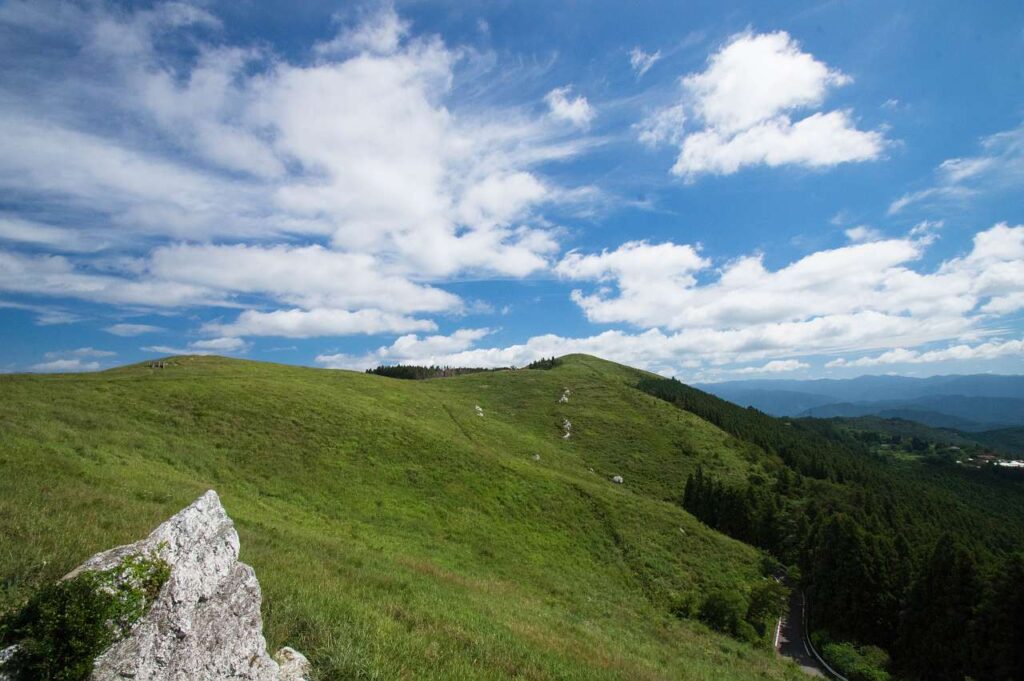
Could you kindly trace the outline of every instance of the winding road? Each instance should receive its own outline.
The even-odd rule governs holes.
[[[805,643],[803,615],[803,595],[799,589],[793,589],[790,596],[788,611],[781,621],[776,642],[776,648],[779,654],[792,660],[809,676],[824,678],[831,678],[825,671],[813,654],[808,649]]]

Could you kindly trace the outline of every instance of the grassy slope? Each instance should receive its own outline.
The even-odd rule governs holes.
[[[211,358],[179,357],[163,371],[136,366],[90,375],[0,376],[0,610],[16,603],[43,580],[54,579],[95,551],[139,538],[206,489],[216,488],[241,532],[243,559],[254,566],[264,588],[266,633],[272,648],[288,642],[311,656],[321,678],[728,679],[800,677],[788,663],[669,615],[670,606],[718,586],[750,584],[759,575],[759,557],[752,549],[709,530],[671,503],[698,462],[724,476],[743,476],[753,451],[704,421],[633,389],[638,372],[590,357],[572,356],[555,370],[502,372],[415,382],[349,373]],[[561,439],[562,417],[572,420],[574,437]],[[568,405],[557,404],[564,386],[574,391]],[[607,481],[615,473],[626,477],[624,486]]]

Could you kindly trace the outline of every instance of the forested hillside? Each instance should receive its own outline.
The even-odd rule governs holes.
[[[884,678],[876,649],[887,651],[897,675],[918,679],[1024,679],[1024,488],[1018,480],[950,466],[873,458],[860,439],[848,435],[829,422],[780,420],[729,403],[669,379],[644,379],[640,388],[699,416],[781,458],[785,465],[765,465],[739,485],[700,469],[688,479],[681,504],[712,527],[771,552],[784,562],[798,564],[809,603],[810,623],[821,641],[846,650],[861,668],[862,678]]]

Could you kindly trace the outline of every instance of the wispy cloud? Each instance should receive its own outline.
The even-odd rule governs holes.
[[[913,204],[939,204],[962,203],[982,195],[998,191],[1017,190],[1024,184],[1024,124],[1015,128],[986,137],[981,140],[981,152],[977,156],[946,159],[935,170],[935,182],[931,186],[904,194],[890,204],[888,211],[890,215],[899,213]]]

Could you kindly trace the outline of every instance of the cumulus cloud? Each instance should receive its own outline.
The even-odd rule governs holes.
[[[83,347],[71,350],[47,352],[44,356],[47,361],[31,365],[30,370],[36,372],[62,372],[66,373],[96,371],[102,367],[98,359],[116,356],[115,352],[96,349],[91,347]]]
[[[765,267],[762,255],[749,255],[727,263],[711,276],[711,262],[690,245],[629,242],[616,249],[595,254],[569,253],[555,269],[565,279],[593,282],[593,291],[575,290],[571,296],[593,323],[624,322],[640,328],[660,328],[675,331],[674,341],[700,338],[703,345],[692,350],[709,359],[727,361],[736,357],[836,351],[911,345],[958,337],[978,327],[993,315],[1024,309],[1024,226],[997,225],[976,234],[971,251],[923,272],[914,267],[932,241],[928,234],[854,244],[811,254],[773,271]]]
[[[1012,340],[996,340],[974,345],[964,344],[953,345],[942,349],[923,351],[904,348],[897,348],[875,356],[870,356],[854,359],[838,358],[827,363],[827,368],[852,367],[868,367],[897,364],[918,364],[951,361],[988,360],[1004,357],[1024,357],[1024,340],[1010,339]]]
[[[389,346],[382,346],[373,352],[358,356],[343,354],[322,354],[316,357],[316,362],[328,368],[367,369],[384,364],[393,364],[408,363],[422,365],[456,366],[444,360],[453,354],[465,351],[471,347],[479,340],[491,333],[491,329],[480,329],[460,329],[449,335],[420,336],[413,334],[402,336]]]
[[[475,347],[474,339],[464,339],[466,348],[453,347],[439,355],[436,346],[428,349],[413,336],[403,347],[385,346],[367,355],[325,354],[317,358],[318,363],[330,368],[362,369],[382,363],[436,364],[446,366],[469,366],[492,367],[521,366],[541,358],[576,353],[591,354],[630,365],[669,375],[675,373],[682,367],[695,367],[709,357],[709,348],[731,346],[734,351],[753,347],[750,337],[724,338],[714,332],[702,331],[668,334],[656,329],[639,333],[630,333],[614,330],[587,337],[573,338],[550,334],[535,336],[523,343],[506,346]],[[754,358],[759,352],[745,349],[744,357]]]
[[[641,139],[645,144],[668,143],[681,145],[672,173],[690,181],[703,174],[731,174],[750,165],[795,165],[816,168],[880,158],[887,143],[882,132],[858,130],[851,111],[845,110],[812,113],[802,118],[794,117],[798,112],[821,107],[829,91],[852,82],[850,77],[803,52],[798,43],[785,32],[762,34],[748,32],[733,36],[727,44],[709,57],[707,70],[683,77],[683,102],[654,112],[639,126]],[[685,119],[678,107],[686,106],[704,128],[684,133],[681,127]],[[674,134],[669,130],[674,120],[680,126]]]
[[[545,102],[549,105],[551,115],[556,119],[566,121],[579,128],[586,128],[596,115],[588,100],[581,95],[572,98],[570,85],[551,90],[545,97]]]
[[[639,47],[635,47],[630,52],[629,57],[631,66],[638,78],[643,76],[654,64],[663,57],[659,49],[653,53],[648,53]]]

